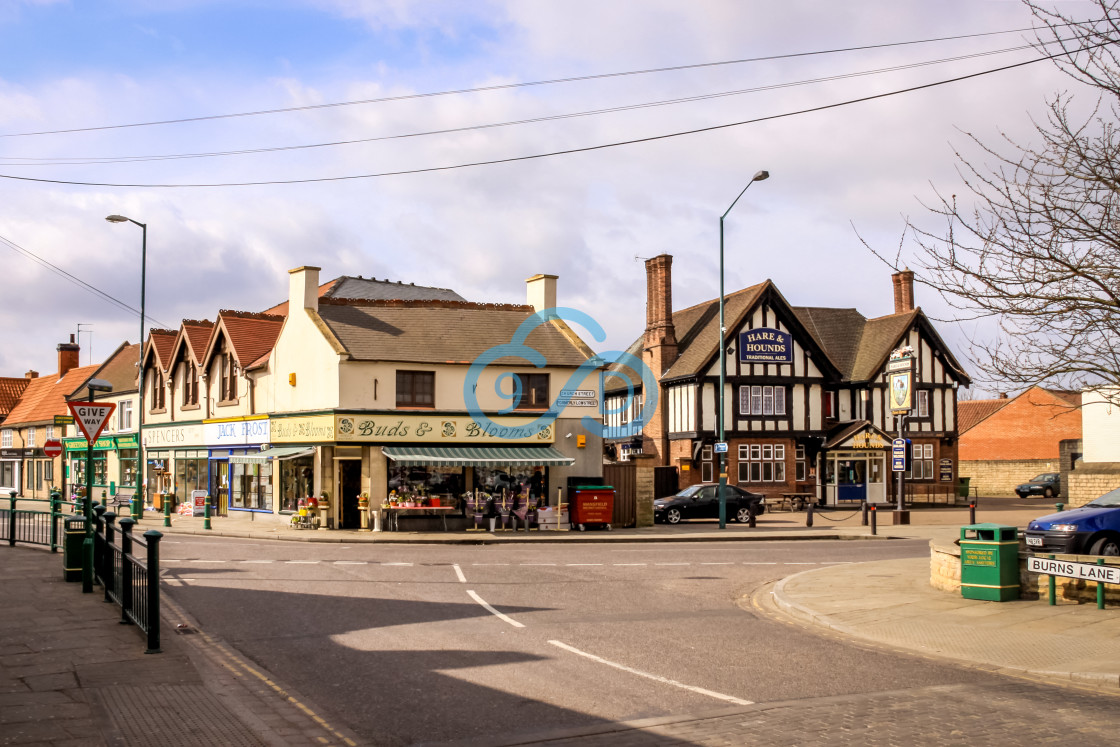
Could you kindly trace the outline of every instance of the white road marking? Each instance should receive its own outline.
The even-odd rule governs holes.
[[[273,562],[272,560],[243,560],[242,563],[245,564],[269,564]]]
[[[671,563],[655,563],[654,566],[687,566],[691,564],[687,562],[673,562]]]
[[[334,564],[339,565],[365,565],[369,564],[365,561],[349,561],[342,560],[338,561],[334,561]]]
[[[596,566],[602,566],[602,563],[567,563],[566,566],[573,567]]]
[[[850,564],[854,561],[821,561],[820,565],[821,564],[825,565],[834,564]]]
[[[409,567],[414,564],[410,562],[386,562],[381,565],[388,566],[400,566]]]
[[[188,562],[201,563],[224,563],[229,561],[221,559],[193,559]]]
[[[498,611],[486,602],[472,590],[466,591],[477,603],[502,620],[515,627],[523,628],[525,625],[517,621]]]
[[[508,566],[510,563],[473,563],[472,565],[477,567],[490,566]]]
[[[732,562],[703,562],[699,565],[730,565],[735,564]]]
[[[521,566],[544,566],[555,567],[558,563],[522,563]]]
[[[776,562],[744,562],[743,565],[776,565]]]
[[[458,579],[462,583],[466,583],[465,575],[463,573],[459,565],[457,564],[452,564]]]
[[[645,563],[617,563],[613,566],[622,567],[632,567],[641,566],[643,567],[649,564]]]
[[[744,700],[731,696],[682,683],[663,677],[631,668],[602,658],[575,648],[557,640],[549,640],[548,643],[569,652],[579,655],[597,662],[629,673],[696,693],[739,705],[752,705],[753,701]]]
[[[291,564],[317,564],[321,562],[318,560],[289,560],[284,563]]]
[[[784,565],[816,565],[816,562],[785,562]]]

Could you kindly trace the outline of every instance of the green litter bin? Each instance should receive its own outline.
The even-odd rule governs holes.
[[[1019,563],[1019,542],[1016,528],[992,523],[982,523],[962,527],[960,536],[961,590],[963,598],[992,601],[1006,601],[1020,598]]]
[[[965,498],[969,498],[970,480],[970,476],[960,476],[958,479],[958,483],[957,487],[958,497]]]
[[[85,517],[78,515],[66,517],[64,524],[63,558],[64,570],[64,580],[68,582],[78,582],[82,581],[83,559],[83,544],[85,537]]]

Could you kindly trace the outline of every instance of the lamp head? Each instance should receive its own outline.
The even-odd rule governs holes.
[[[128,222],[130,218],[120,215],[114,215],[116,214],[105,217],[107,221],[113,223],[119,223]]]
[[[105,380],[95,378],[87,381],[86,388],[94,391],[111,392],[113,388],[111,383]]]
[[[768,179],[770,175],[768,171],[764,170],[761,170],[756,173],[752,179],[752,181],[760,181]]]

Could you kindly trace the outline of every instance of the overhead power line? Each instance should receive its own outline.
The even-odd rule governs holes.
[[[121,309],[138,317],[142,315],[140,311],[110,294],[105,292],[9,239],[0,234],[0,241],[19,254],[51,271],[71,283]],[[155,325],[166,328],[165,324],[147,314],[147,319]]]
[[[934,82],[848,100],[735,122],[721,124],[664,134],[594,145],[526,155],[456,164],[362,174],[311,178],[238,182],[198,183],[115,183],[52,179],[0,174],[0,178],[20,181],[80,186],[135,188],[211,188],[300,184],[347,181],[446,171],[535,160],[595,151],[705,133],[828,110],[938,87],[1023,67],[1070,54],[1063,52],[1022,62]],[[1082,48],[1080,52],[1106,45],[1103,43]]]
[[[347,101],[250,111],[151,121],[15,133],[0,134],[0,138],[10,138],[79,133],[105,130],[160,126],[306,111],[454,95],[476,93],[597,80],[744,64],[749,63],[835,54],[968,39],[1035,31],[1032,26],[1017,29],[868,45],[746,58],[731,60],[559,78],[538,81],[513,83]],[[1058,24],[1055,28],[1071,24]]]
[[[334,147],[402,139],[416,138],[555,121],[668,106],[802,86],[870,76],[1033,49],[1032,44],[1019,46],[853,72],[754,87],[588,110],[507,121],[425,131],[318,143],[193,153],[122,156],[108,156],[0,157],[0,165],[25,166],[95,165],[238,156]],[[1070,40],[1057,40],[1047,43],[1052,44]]]

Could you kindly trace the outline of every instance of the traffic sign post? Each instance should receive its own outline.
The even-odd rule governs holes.
[[[92,499],[93,477],[93,446],[116,406],[114,403],[68,402],[68,406],[77,424],[87,439],[85,494],[83,504],[83,511],[85,515],[85,538],[83,542],[83,558],[82,579],[83,593],[92,593],[94,577],[94,552]],[[94,382],[100,380],[91,380],[89,393],[92,400]],[[108,383],[104,381],[104,387],[108,388]]]

